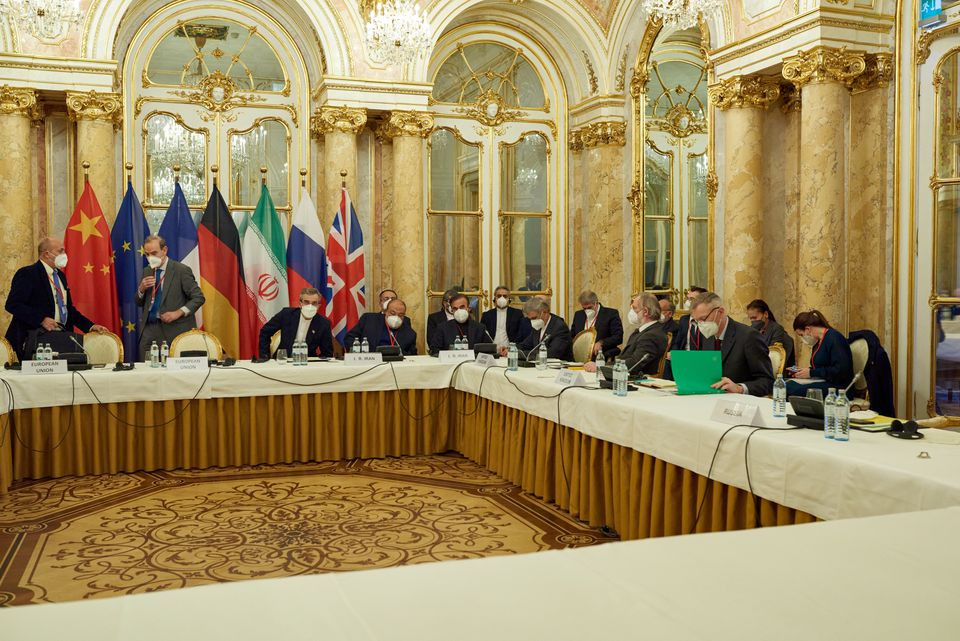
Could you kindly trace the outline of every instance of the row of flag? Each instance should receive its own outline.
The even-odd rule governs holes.
[[[365,273],[362,229],[345,185],[325,246],[322,226],[308,191],[302,185],[288,238],[266,185],[262,185],[259,201],[253,213],[244,215],[238,227],[215,183],[198,226],[192,216],[182,188],[176,182],[174,194],[158,233],[166,240],[169,257],[191,267],[207,300],[196,316],[198,326],[218,336],[228,356],[250,358],[256,354],[259,330],[265,322],[287,305],[297,306],[302,288],[314,287],[322,294],[320,313],[328,316],[335,338],[342,343],[348,328],[355,324],[365,309]],[[137,289],[147,263],[142,244],[150,232],[141,204],[128,178],[126,191],[111,231],[88,180],[63,235],[69,261],[65,270],[77,310],[122,337],[127,362],[136,361],[139,353],[139,308],[136,302]]]

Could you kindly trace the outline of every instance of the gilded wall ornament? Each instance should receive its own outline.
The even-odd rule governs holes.
[[[928,31],[922,31],[917,41],[916,48],[916,63],[918,66],[924,64],[930,56],[932,43],[946,36],[955,35],[960,33],[960,26],[954,25],[942,27]]]
[[[639,102],[641,97],[645,92],[649,79],[649,71],[645,66],[644,68],[636,69],[635,70],[630,82],[630,92],[632,97]]]
[[[494,90],[486,90],[479,96],[474,104],[467,107],[457,107],[453,111],[464,114],[476,120],[486,126],[496,127],[508,120],[524,117],[526,113],[521,111],[508,109],[502,96]]]
[[[585,148],[590,148],[602,145],[625,146],[626,123],[617,121],[607,121],[591,123],[570,132],[569,146],[572,151],[577,152]]]
[[[685,138],[691,134],[707,132],[707,124],[705,119],[700,118],[683,103],[677,103],[669,109],[663,118],[651,118],[646,121],[646,131],[664,131],[680,139]]]
[[[93,90],[87,92],[68,92],[66,101],[69,115],[71,121],[86,120],[98,120],[112,123],[115,130],[119,129],[122,122],[122,98],[120,93],[97,92]]]
[[[430,113],[411,111],[392,111],[387,119],[383,120],[377,128],[376,135],[382,140],[391,139],[398,136],[414,136],[422,138],[427,138],[433,130],[434,122],[433,117]]]
[[[856,93],[889,86],[893,76],[893,55],[890,53],[878,53],[865,55],[865,71],[854,80],[852,86],[853,91]]]
[[[709,201],[714,201],[718,192],[719,186],[718,175],[712,170],[707,173],[705,184],[707,193],[707,197]]]
[[[724,79],[708,88],[708,96],[711,103],[719,109],[724,110],[735,108],[754,108],[765,109],[775,102],[780,96],[780,90],[779,79],[775,77],[754,75],[750,76],[736,76]]]
[[[0,89],[0,114],[6,115],[15,114],[26,116],[35,120],[40,116],[40,109],[36,99],[36,94],[33,89],[13,88],[8,85],[3,85]]]
[[[318,138],[330,132],[336,131],[344,133],[359,134],[367,123],[366,109],[343,106],[322,106],[316,110],[311,119],[311,132],[314,137]]]
[[[618,64],[615,82],[615,88],[616,92],[623,92],[625,88],[625,83],[627,60],[627,51],[628,45],[625,45],[623,54]]]
[[[598,93],[599,87],[598,79],[596,75],[591,61],[588,54],[584,49],[582,53],[587,71],[590,88],[590,95],[594,95]]]
[[[787,83],[780,86],[781,98],[780,111],[785,114],[801,110],[802,102],[802,96],[800,90],[791,84]]]
[[[782,70],[783,77],[799,88],[811,83],[838,82],[850,88],[855,79],[866,70],[865,51],[848,51],[845,47],[838,49],[820,46],[807,51],[802,51],[795,55],[785,59]]]
[[[192,103],[197,104],[214,114],[223,113],[239,106],[245,106],[255,102],[264,102],[265,98],[251,94],[239,93],[236,83],[228,76],[219,70],[215,70],[200,80],[195,91],[175,90],[170,93],[185,98]]]

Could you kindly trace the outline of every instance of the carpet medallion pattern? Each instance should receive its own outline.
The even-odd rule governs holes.
[[[0,499],[0,604],[55,602],[138,593],[228,581],[389,567],[417,563],[521,553],[594,544],[608,539],[598,532],[460,456],[444,455],[295,465],[277,465],[211,470],[121,474],[26,483]]]

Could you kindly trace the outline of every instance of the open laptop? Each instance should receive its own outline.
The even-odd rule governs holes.
[[[712,394],[723,393],[721,390],[710,387],[722,379],[722,369],[721,352],[713,350],[707,351],[696,351],[674,350],[671,354],[671,367],[678,395]]]

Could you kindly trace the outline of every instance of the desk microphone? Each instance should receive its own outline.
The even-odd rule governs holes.
[[[635,364],[628,369],[628,377],[632,373],[634,369],[648,361],[652,358],[652,354],[648,352],[643,355]]]
[[[487,329],[486,326],[481,324],[487,337],[491,343],[495,343],[496,342]]]
[[[854,376],[850,383],[844,390],[844,394],[846,395],[847,393],[859,379],[861,377],[861,373],[859,372],[854,375]]]
[[[540,342],[538,343],[524,354],[524,360],[529,362],[529,355],[535,351],[539,349],[539,347],[548,341],[551,336],[550,334],[546,334]]]
[[[68,334],[68,338],[76,345],[80,348],[82,353],[86,354],[86,351],[84,347],[72,334]]]

